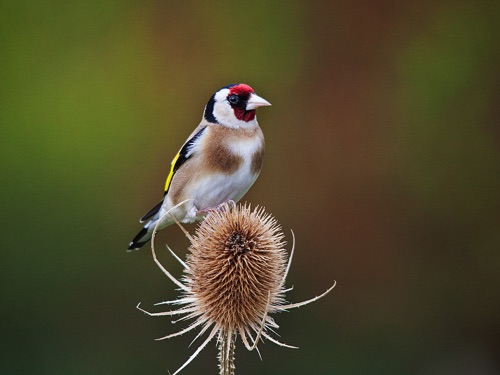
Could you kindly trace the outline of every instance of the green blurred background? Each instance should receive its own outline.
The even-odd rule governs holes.
[[[0,7],[0,146],[3,248],[1,277],[1,374],[164,374],[175,371],[196,349],[188,346],[195,334],[156,343],[153,339],[180,329],[184,324],[170,325],[170,318],[150,318],[134,308],[138,302],[152,310],[154,303],[175,297],[174,285],[155,267],[149,249],[127,254],[126,246],[139,229],[138,219],[160,199],[171,159],[201,117],[204,104],[216,89],[233,82],[246,82],[274,106],[260,110],[258,118],[266,136],[267,150],[263,173],[244,200],[265,206],[279,220],[287,234],[293,229],[297,238],[296,256],[289,277],[289,300],[297,302],[321,293],[337,279],[335,292],[313,305],[276,316],[282,341],[301,347],[297,352],[267,343],[261,345],[262,363],[256,353],[237,346],[237,374],[492,374],[500,372],[496,348],[500,347],[500,3],[492,1],[330,1],[251,2],[93,1],[2,1]],[[214,342],[182,373],[189,374],[217,374]],[[159,234],[159,239],[184,256],[188,242],[177,228],[172,227]],[[182,273],[178,264],[162,250],[160,259],[175,275]]]

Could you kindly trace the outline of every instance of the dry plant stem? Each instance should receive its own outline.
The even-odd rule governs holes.
[[[235,375],[235,367],[234,363],[235,359],[234,352],[235,354],[235,346],[236,336],[234,332],[230,330],[222,330],[219,334],[218,342],[219,350],[219,363],[220,375]]]

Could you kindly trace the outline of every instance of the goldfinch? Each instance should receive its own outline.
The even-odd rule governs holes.
[[[169,174],[166,180],[164,197],[159,203],[143,216],[140,222],[148,221],[144,227],[130,243],[129,250],[139,249],[151,239],[154,228],[158,223],[158,229],[162,229],[176,222],[172,216],[182,223],[191,223],[202,219],[208,210],[216,208],[225,202],[240,200],[256,180],[262,167],[264,151],[264,137],[256,119],[256,108],[271,105],[268,101],[258,96],[250,86],[242,83],[228,85],[217,91],[210,99],[205,108],[201,122],[191,134],[172,161]]]

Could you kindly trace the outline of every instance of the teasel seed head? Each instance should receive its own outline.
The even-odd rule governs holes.
[[[250,205],[234,205],[224,204],[210,211],[193,236],[185,232],[191,243],[185,263],[172,252],[174,256],[184,267],[184,276],[180,282],[170,274],[157,259],[154,247],[154,235],[152,242],[153,258],[162,271],[181,289],[181,295],[177,300],[163,302],[158,304],[183,305],[179,309],[156,313],[151,313],[137,306],[142,311],[152,316],[182,316],[178,321],[193,319],[192,323],[185,329],[158,339],[159,340],[175,337],[200,327],[200,331],[195,340],[208,331],[208,336],[193,354],[173,375],[177,374],[194,359],[211,340],[217,336],[219,347],[219,366],[221,375],[234,374],[234,354],[235,340],[238,335],[248,350],[257,350],[259,340],[266,339],[278,345],[291,348],[297,348],[280,342],[271,336],[268,331],[280,328],[268,314],[284,311],[311,303],[326,295],[334,288],[335,284],[321,295],[300,303],[286,303],[285,294],[289,289],[284,288],[294,249],[293,245],[289,258],[285,247],[284,236],[277,221],[262,208],[251,209]]]
[[[225,209],[211,212],[201,224],[193,237],[186,263],[187,264],[185,282],[190,288],[190,293],[196,299],[199,310],[208,321],[228,330],[237,330],[240,335],[244,334],[245,327],[259,328],[265,314],[273,312],[284,303],[284,278],[288,256],[280,227],[275,219],[261,208],[251,211],[249,206],[245,205],[229,210]]]

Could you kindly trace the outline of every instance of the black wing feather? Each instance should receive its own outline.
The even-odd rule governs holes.
[[[206,127],[203,127],[185,143],[179,152],[177,158],[176,156],[175,162],[172,166],[166,183],[164,196],[166,195],[170,186],[170,183],[175,173],[180,167],[184,162],[190,158],[192,154],[191,149],[196,140],[201,136],[206,129]]]
[[[176,172],[185,161],[189,159],[192,154],[190,152],[192,147],[194,143],[202,134],[205,131],[206,127],[204,127],[199,131],[185,143],[179,152],[174,159],[174,164],[172,165],[168,176],[166,182],[164,197],[166,196],[168,192],[172,178]],[[163,204],[164,198],[141,218],[140,222],[144,222],[159,212]]]
[[[162,199],[159,203],[147,212],[140,220],[141,223],[144,222],[153,216],[157,213],[158,213],[163,203],[164,199]]]

